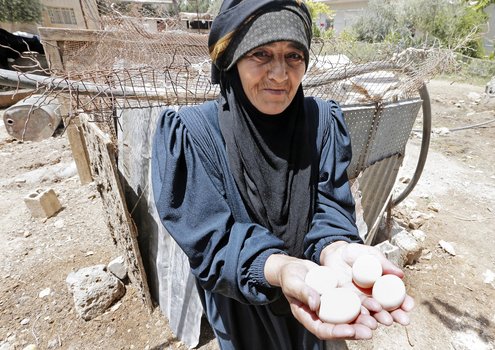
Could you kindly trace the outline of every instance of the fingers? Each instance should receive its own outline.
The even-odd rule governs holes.
[[[372,336],[372,329],[376,329],[377,324],[376,323],[372,316],[364,314],[359,316],[355,324],[338,324],[336,325],[322,322],[315,313],[308,308],[308,306],[295,299],[288,297],[293,315],[303,326],[320,339],[324,340],[341,339],[353,340],[366,339],[370,339]]]
[[[405,311],[401,309],[398,309],[391,312],[390,313],[391,316],[395,322],[404,326],[405,326],[409,325],[410,321],[409,315]]]
[[[389,326],[395,322],[401,325],[405,326],[409,325],[410,321],[409,312],[413,309],[414,305],[414,301],[412,297],[406,294],[406,298],[401,306],[402,307],[395,310],[391,311],[382,310],[373,314],[373,317],[380,323],[384,325]]]
[[[382,306],[374,299],[365,295],[361,295],[361,300],[363,308],[364,307],[372,313],[376,313],[381,311],[382,310]]]
[[[414,308],[415,304],[414,300],[410,295],[406,295],[405,299],[402,305],[401,304],[401,309],[407,312],[409,312]]]
[[[375,313],[373,316],[379,323],[384,325],[386,326],[390,326],[393,324],[394,320],[390,313],[388,311],[382,310],[382,311]]]
[[[391,316],[395,322],[405,326],[409,325],[410,321],[410,318],[408,312],[412,310],[414,306],[414,301],[412,297],[408,295],[407,294],[402,306],[398,309],[391,312],[390,311]]]
[[[362,325],[371,330],[373,330],[377,329],[378,325],[378,324],[375,318],[368,313],[366,309],[363,308],[363,310],[366,310],[365,312],[358,316],[358,317],[355,321],[356,324]]]

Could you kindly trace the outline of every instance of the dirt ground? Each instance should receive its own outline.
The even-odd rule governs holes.
[[[169,331],[166,320],[157,309],[151,314],[145,309],[131,285],[127,285],[126,296],[104,314],[90,321],[84,321],[77,316],[65,279],[71,271],[98,264],[106,264],[120,254],[113,244],[104,220],[101,201],[94,184],[81,186],[66,137],[58,136],[39,142],[19,142],[10,137],[0,122],[0,337],[0,350],[23,349],[34,344],[39,349],[186,349]],[[483,98],[484,87],[452,82],[448,80],[433,80],[428,84],[432,102],[434,131],[432,135],[430,151],[423,175],[415,189],[394,212],[405,221],[420,213],[427,214],[422,229],[426,234],[423,254],[418,262],[405,268],[407,290],[415,299],[417,305],[411,316],[413,322],[408,326],[379,327],[372,341],[348,341],[347,347],[354,350],[375,349],[437,349],[474,350],[495,349],[495,245],[494,241],[495,201],[495,122],[478,128],[472,126],[495,118],[495,101]],[[57,215],[45,220],[32,218],[23,199],[37,189],[53,188],[64,207]],[[402,178],[412,177],[421,140],[418,133],[411,137],[406,153],[406,161],[401,173]],[[198,348],[204,350],[218,349],[210,333],[205,333]],[[448,254],[439,244],[441,240],[450,243],[455,250],[455,255]],[[419,120],[414,129],[422,128]],[[481,101],[472,93],[479,93]]]

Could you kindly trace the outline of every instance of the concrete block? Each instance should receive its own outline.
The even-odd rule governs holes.
[[[53,189],[43,190],[39,189],[31,193],[23,199],[30,212],[33,217],[48,218],[52,216],[56,213],[61,209],[61,205],[56,194]]]
[[[420,241],[415,238],[416,237],[405,230],[398,233],[391,239],[391,243],[397,246],[400,250],[401,257],[403,266],[412,264],[418,260],[421,256],[423,248]]]
[[[395,264],[399,267],[403,267],[403,263],[400,250],[399,247],[396,246],[390,243],[390,241],[386,240],[374,246],[377,248],[386,256],[386,258]]]

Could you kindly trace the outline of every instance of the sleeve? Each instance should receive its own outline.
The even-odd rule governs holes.
[[[264,228],[254,223],[244,223],[235,221],[221,187],[219,178],[208,174],[194,145],[190,134],[175,111],[167,110],[160,116],[154,137],[152,155],[152,184],[156,207],[163,225],[188,257],[192,272],[203,289],[233,298],[243,303],[254,304],[265,304],[279,297],[281,290],[269,285],[264,276],[264,266],[267,258],[273,253],[283,253],[283,242]]]
[[[334,101],[320,103],[319,108],[329,109],[329,113],[321,113],[328,117],[320,118],[319,134],[322,145],[320,150],[319,171],[319,176],[316,199],[316,208],[310,230],[305,238],[305,257],[319,264],[321,252],[325,247],[334,242],[339,241],[355,242],[362,243],[356,224],[355,213],[355,203],[351,192],[347,174],[347,168],[350,163],[352,154],[350,138],[342,111]]]

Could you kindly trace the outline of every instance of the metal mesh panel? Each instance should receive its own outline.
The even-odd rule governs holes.
[[[380,115],[377,121],[376,131],[373,136],[368,157],[364,165],[368,166],[378,161],[398,153],[403,154],[413,125],[423,100],[416,99],[416,100],[403,101],[391,104],[387,104],[378,109]]]
[[[352,178],[356,177],[362,169],[363,157],[366,153],[367,147],[368,149],[369,136],[372,130],[375,113],[375,105],[366,105],[362,106],[356,105],[351,105],[342,107],[351,138],[352,152],[353,156],[347,172],[349,177]]]

